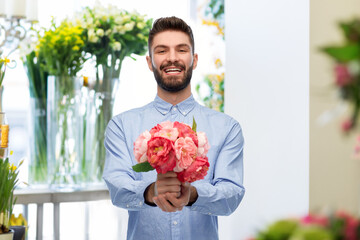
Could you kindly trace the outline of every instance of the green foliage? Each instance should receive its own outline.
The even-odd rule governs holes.
[[[16,197],[14,200],[14,190],[18,182],[17,175],[18,177],[18,169],[14,165],[10,165],[8,158],[4,159],[0,159],[0,233],[9,231],[9,221],[16,201]],[[21,162],[19,166],[23,163]]]
[[[132,166],[133,170],[136,172],[147,172],[155,169],[150,165],[150,164],[147,160],[146,162],[135,164],[137,165]]]
[[[293,220],[280,220],[268,226],[268,228],[264,231],[260,232],[256,240],[287,240],[295,230],[298,226],[298,222]]]

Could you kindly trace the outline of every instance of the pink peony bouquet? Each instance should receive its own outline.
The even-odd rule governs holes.
[[[183,123],[166,121],[158,124],[149,131],[147,130],[138,137],[134,144],[134,153],[137,164],[133,166],[134,171],[139,172],[144,172],[156,169],[157,173],[163,174],[170,171],[176,172],[178,179],[182,182],[193,182],[197,180],[202,179],[206,176],[209,166],[208,159],[206,155],[210,147],[205,132],[196,132],[196,124],[194,119],[192,128],[188,125]]]

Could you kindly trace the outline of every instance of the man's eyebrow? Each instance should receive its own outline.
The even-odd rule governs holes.
[[[177,47],[184,47],[191,48],[189,44],[183,43],[176,46]],[[167,48],[170,46],[164,45],[157,45],[153,48],[155,49],[160,48]]]
[[[168,46],[164,45],[157,45],[153,48],[155,49],[160,48],[168,48]]]
[[[190,45],[189,45],[185,43],[177,45],[177,47],[184,47],[191,48]]]

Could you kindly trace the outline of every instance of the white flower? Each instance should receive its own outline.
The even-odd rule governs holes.
[[[129,22],[131,23],[127,23],[124,25],[124,29],[127,31],[129,31],[133,30],[134,26],[135,26],[135,22]]]
[[[138,22],[137,24],[137,28],[142,29],[147,25],[143,22]]]
[[[123,17],[121,16],[116,16],[114,20],[116,24],[122,24],[123,22]]]
[[[88,32],[88,38],[90,42],[94,43],[98,41],[99,39],[96,35],[94,29],[89,29]]]
[[[97,36],[102,37],[104,36],[104,30],[100,28],[101,29],[97,29],[96,34]]]
[[[112,49],[115,51],[120,51],[121,49],[121,43],[119,42],[114,42],[112,45]]]
[[[107,36],[111,35],[112,31],[113,30],[109,29],[105,31],[105,36]]]

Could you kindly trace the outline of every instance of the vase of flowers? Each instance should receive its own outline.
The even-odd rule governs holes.
[[[86,124],[86,132],[87,131],[85,142],[86,150],[83,156],[87,171],[86,172],[88,182],[97,182],[101,181],[102,174],[105,160],[104,135],[106,126],[113,114],[113,105],[115,100],[115,96],[118,89],[121,67],[124,59],[128,56],[132,58],[132,54],[142,55],[146,53],[148,36],[152,23],[151,19],[146,20],[145,17],[136,12],[130,13],[111,5],[104,7],[98,3],[92,8],[87,7],[83,11],[78,13],[74,22],[81,25],[85,42],[84,51],[92,56],[96,71],[95,82],[91,90],[92,91],[90,101],[92,102],[91,109],[87,109],[88,114]]]
[[[323,46],[319,49],[333,61],[334,84],[339,92],[340,98],[345,102],[347,102],[352,109],[349,117],[344,120],[341,126],[343,132],[348,133],[356,129],[359,123],[360,105],[360,31],[360,18],[355,18],[348,21],[341,21],[338,25],[343,35],[343,42],[336,44]]]
[[[0,157],[0,239],[12,239],[13,232],[9,234],[10,228],[10,217],[13,211],[13,208],[15,204],[16,200],[14,197],[14,190],[17,185],[18,181],[17,177],[18,175],[18,167],[10,163],[8,158],[4,159]],[[23,163],[20,162],[19,166]]]
[[[83,52],[84,42],[82,38],[82,28],[64,19],[57,27],[53,21],[51,28],[44,32],[44,36],[39,39],[39,55],[43,56],[44,60],[44,71],[49,73],[47,85],[47,159],[48,165],[49,181],[52,187],[57,188],[64,189],[68,188],[72,189],[78,187],[81,180],[81,172],[80,163],[82,143],[81,140],[82,133],[81,120],[79,113],[80,99],[80,90],[82,83],[81,79],[76,76],[85,61],[85,57]]]
[[[29,82],[30,104],[30,115],[29,119],[30,123],[30,136],[31,138],[30,142],[29,177],[28,184],[37,186],[47,185],[48,181],[47,158],[47,79],[48,73],[40,66],[44,64],[44,60],[43,58],[36,49],[37,42],[31,41],[23,41],[20,46],[21,59],[25,68]]]

